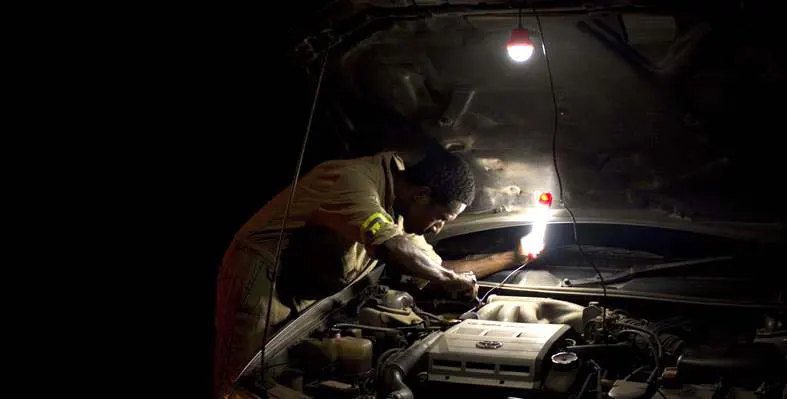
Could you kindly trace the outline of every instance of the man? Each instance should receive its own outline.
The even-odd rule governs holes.
[[[452,221],[474,200],[475,184],[470,167],[455,155],[445,152],[428,155],[414,166],[406,169],[402,160],[393,152],[358,159],[331,161],[319,165],[299,180],[287,223],[287,229],[295,229],[286,241],[280,264],[280,274],[272,304],[269,331],[318,299],[330,295],[368,272],[379,258],[404,273],[434,283],[452,292],[476,290],[475,275],[483,276],[526,262],[526,256],[520,249],[473,260],[442,261],[421,234],[440,231],[446,223]],[[214,371],[216,393],[220,396],[263,343],[267,306],[271,293],[270,275],[273,269],[278,233],[289,197],[289,188],[281,192],[260,210],[237,234],[226,254],[219,273],[216,316],[217,338]]]

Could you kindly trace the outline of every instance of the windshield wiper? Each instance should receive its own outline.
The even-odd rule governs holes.
[[[668,270],[673,270],[703,264],[725,261],[733,259],[733,256],[723,256],[719,257],[712,257],[648,265],[631,266],[628,270],[604,278],[605,285],[627,281],[640,276],[653,274],[657,272]],[[574,287],[596,285],[600,283],[598,277],[570,280],[564,280],[561,285],[566,286]]]

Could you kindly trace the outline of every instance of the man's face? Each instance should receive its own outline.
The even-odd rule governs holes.
[[[410,204],[404,218],[404,228],[407,233],[415,234],[438,233],[444,227],[445,223],[452,221],[465,209],[466,205],[456,202],[446,205],[432,199],[428,194],[428,189],[421,195],[415,195]]]

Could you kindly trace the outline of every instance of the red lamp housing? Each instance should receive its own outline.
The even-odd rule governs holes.
[[[553,199],[553,198],[552,194],[547,192],[548,193],[543,193],[539,195],[538,199],[538,203],[545,206],[551,206]]]
[[[529,31],[524,28],[514,28],[511,33],[510,39],[506,44],[508,54],[511,59],[516,62],[524,62],[531,58],[535,48],[529,37]]]

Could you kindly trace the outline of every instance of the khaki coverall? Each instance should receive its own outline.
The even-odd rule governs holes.
[[[398,235],[404,235],[401,216],[394,222],[393,212],[394,194],[392,168],[404,169],[403,161],[394,153],[388,152],[356,159],[331,161],[320,164],[299,180],[287,223],[287,229],[297,229],[284,244],[293,247],[283,251],[276,294],[273,300],[268,339],[276,327],[296,312],[300,312],[320,298],[332,294],[369,271],[375,263],[373,248]],[[242,227],[225,254],[218,278],[216,323],[217,333],[214,368],[214,391],[219,397],[262,345],[268,299],[271,293],[271,282],[277,239],[289,193],[289,187],[277,195]],[[437,262],[443,262],[422,236],[406,234],[408,238]],[[305,236],[319,239],[296,240],[297,231],[307,231],[318,213],[320,222],[315,234]]]

